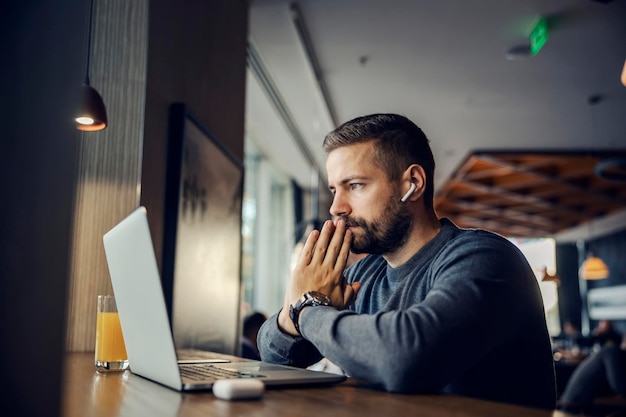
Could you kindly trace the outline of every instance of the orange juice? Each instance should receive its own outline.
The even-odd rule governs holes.
[[[116,312],[97,312],[97,318],[96,337],[95,360],[102,362],[112,362],[127,361],[127,356],[118,313]]]

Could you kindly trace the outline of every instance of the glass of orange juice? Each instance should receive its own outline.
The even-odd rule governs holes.
[[[122,371],[128,368],[129,364],[117,309],[114,296],[110,295],[98,295],[97,312],[96,333],[95,356],[95,365],[98,372]]]

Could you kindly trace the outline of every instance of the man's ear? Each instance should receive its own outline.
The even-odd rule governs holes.
[[[416,200],[422,197],[425,191],[426,185],[426,173],[420,164],[412,164],[404,171],[402,182],[403,189],[405,193],[401,200],[403,202]]]

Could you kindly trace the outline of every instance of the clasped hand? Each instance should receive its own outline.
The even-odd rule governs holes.
[[[342,274],[346,266],[352,240],[352,232],[346,228],[345,220],[337,220],[336,225],[331,221],[326,221],[320,231],[314,230],[310,233],[300,254],[291,276],[291,280],[285,295],[285,304],[279,316],[279,325],[285,331],[293,335],[298,334],[289,317],[289,307],[296,302],[307,291],[317,291],[329,297],[333,306],[339,310],[345,309],[355,300],[360,284],[357,282],[350,285]]]

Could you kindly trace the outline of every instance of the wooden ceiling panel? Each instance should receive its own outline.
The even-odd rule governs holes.
[[[547,152],[477,151],[468,156],[451,177],[440,189],[435,196],[435,208],[439,216],[450,218],[463,228],[485,228],[509,237],[545,237],[585,223],[593,219],[626,209],[626,182],[618,182],[600,178],[595,173],[595,168],[598,163],[609,158],[626,157],[626,150],[615,152],[585,151],[567,152]]]

